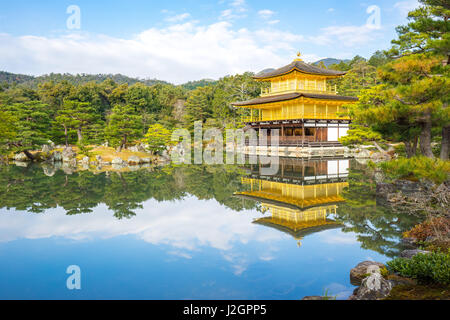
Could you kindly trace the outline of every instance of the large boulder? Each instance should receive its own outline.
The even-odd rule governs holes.
[[[122,165],[124,164],[124,160],[123,160],[119,157],[117,157],[113,159],[111,163],[114,165]]]
[[[128,164],[134,166],[134,165],[138,165],[142,163],[142,162],[141,158],[140,158],[136,156],[132,156],[128,158]]]
[[[129,148],[129,151],[134,152],[139,152],[140,151],[138,146],[136,145],[137,146],[133,146]]]
[[[427,251],[418,249],[415,249],[411,250],[406,250],[402,251],[400,255],[402,258],[406,258],[408,259],[412,258],[418,254],[429,254],[430,252],[431,251]]]
[[[392,285],[391,282],[383,278],[383,276],[379,273],[372,273],[371,275],[363,280],[361,285],[354,296],[351,297],[352,300],[379,300],[387,297],[390,293],[392,289]]]
[[[42,149],[42,153],[49,153],[51,150],[51,148],[47,145],[43,145]]]
[[[302,299],[303,300],[308,301],[323,300],[329,300],[325,297],[319,296],[307,296]]]
[[[56,162],[62,162],[63,160],[62,153],[58,151],[54,151],[56,152],[53,152],[53,161]]]
[[[19,153],[14,156],[14,160],[20,162],[27,162],[31,160],[26,156],[26,154],[22,152],[20,153]]]
[[[62,152],[62,158],[63,162],[72,162],[72,160],[76,157],[76,153],[74,151],[71,147],[65,147]]]
[[[351,284],[356,285],[360,285],[363,280],[364,279],[370,274],[376,273],[380,273],[380,269],[385,267],[385,265],[381,263],[372,261],[365,261],[360,263],[354,268],[350,270],[350,280]]]

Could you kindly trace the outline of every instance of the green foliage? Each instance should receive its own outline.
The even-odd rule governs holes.
[[[450,22],[448,18],[450,15],[450,7],[447,0],[418,0],[423,5],[408,14],[409,23],[405,26],[401,26],[397,27],[398,39],[392,41],[393,45],[392,49],[388,53],[392,56],[402,56],[412,54],[430,52],[445,55],[448,59],[450,51]]]
[[[402,250],[404,250],[400,241],[402,238],[402,232],[410,229],[422,221],[423,217],[411,215],[406,212],[393,212],[391,208],[377,201],[377,185],[374,179],[373,170],[354,161],[350,167],[348,179],[349,186],[343,190],[342,195],[345,201],[339,204],[337,212],[336,220],[346,225],[342,228],[342,232],[355,234],[363,249],[376,251],[383,255],[393,258],[399,256]]]
[[[180,86],[187,90],[194,90],[200,87],[204,87],[213,85],[217,84],[217,81],[209,79],[201,79],[203,80],[194,81],[190,81]]]
[[[379,82],[376,71],[376,66],[373,65],[365,59],[359,56],[357,56],[347,63],[342,61],[338,64],[332,65],[328,68],[341,71],[345,71],[348,73],[343,77],[329,82],[333,85],[336,84],[339,90],[339,94],[350,96],[357,96],[360,94],[361,90],[369,88],[378,84]]]
[[[2,111],[0,109],[0,155],[4,154],[8,151],[7,147],[11,141],[13,141],[16,136],[17,133],[15,127],[16,118],[12,116],[12,114],[8,112]]]
[[[400,275],[413,278],[423,282],[433,282],[446,285],[450,284],[450,252],[447,253],[437,252],[426,254],[418,254],[410,259],[400,258],[395,259],[387,263],[389,269],[400,274]]]
[[[385,173],[389,177],[395,179],[413,179],[411,180],[426,179],[432,181],[438,184],[442,183],[448,179],[450,172],[450,162],[437,159],[432,159],[419,156],[408,159],[402,158],[381,163],[378,165]]]
[[[79,149],[78,153],[85,156],[90,157],[93,155],[91,152],[93,148],[94,147],[89,147],[83,143],[78,143],[77,145]]]
[[[10,135],[9,144],[19,151],[31,150],[40,146],[48,141],[51,124],[51,118],[52,114],[47,105],[37,101],[30,101],[32,102],[16,103],[11,105],[1,106],[2,111],[9,113],[10,115],[14,115],[15,120],[14,125],[16,133],[13,138]]]
[[[352,125],[350,130],[348,130],[348,135],[340,138],[339,141],[345,146],[349,146],[369,144],[374,141],[379,141],[383,139],[380,133],[374,131],[370,128],[356,125]]]
[[[129,105],[116,105],[112,110],[111,114],[108,117],[108,124],[105,130],[105,133],[108,138],[108,141],[113,145],[121,147],[125,147],[128,142],[138,139],[142,136],[142,116],[137,113],[135,108]]]
[[[171,131],[159,124],[155,124],[149,127],[148,133],[145,136],[144,142],[148,144],[151,151],[155,153],[160,152],[166,149],[166,147],[172,144],[171,139]]]
[[[65,74],[53,73],[37,77],[25,75],[9,73],[8,72],[0,71],[0,82],[6,81],[7,83],[12,84],[16,83],[33,88],[37,88],[40,84],[52,81],[56,83],[63,82],[69,83],[75,86],[84,84],[90,82],[101,83],[108,80],[111,80],[119,84],[127,84],[132,85],[136,83],[142,83],[149,86],[161,83],[168,84],[167,82],[155,79],[149,79],[143,80],[135,78],[131,78],[120,74],[97,74],[93,75],[85,74],[78,74],[74,75],[66,73]]]

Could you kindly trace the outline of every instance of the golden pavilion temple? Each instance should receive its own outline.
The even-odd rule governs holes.
[[[305,236],[322,231],[342,227],[342,225],[328,218],[329,214],[335,214],[339,204],[345,201],[341,195],[344,188],[348,186],[347,180],[348,174],[349,160],[341,159],[326,161],[304,161],[300,159],[291,159],[281,158],[280,174],[276,176],[264,176],[259,174],[260,170],[257,164],[250,168],[249,176],[242,179],[242,183],[247,186],[248,191],[236,193],[239,198],[254,200],[260,202],[263,214],[269,212],[270,216],[257,219],[253,223],[268,226],[289,234],[297,240],[299,245]]]
[[[338,95],[336,86],[330,85],[330,80],[344,76],[346,72],[324,69],[303,62],[299,53],[297,58],[290,64],[275,70],[254,76],[255,80],[269,83],[270,87],[262,90],[261,97],[252,100],[234,103],[233,106],[249,109],[250,116],[243,118],[243,122],[248,126],[256,130],[267,129],[270,137],[270,129],[279,129],[279,146],[315,147],[340,146],[338,139],[346,135],[351,121],[349,117],[340,116],[344,105],[358,101],[356,97],[342,96]]]

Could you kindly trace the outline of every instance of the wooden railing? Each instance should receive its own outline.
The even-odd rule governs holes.
[[[303,119],[313,119],[336,120],[350,120],[350,116],[340,116],[335,113],[325,113],[314,112],[310,113],[301,113],[295,116],[274,116],[264,117],[255,115],[251,116],[246,116],[242,117],[242,122],[245,123],[257,122],[272,121],[292,120]]]
[[[302,87],[301,86],[297,86],[282,85],[274,91],[270,88],[261,88],[261,97],[269,96],[278,94],[282,94],[298,92],[309,93],[334,95],[338,94],[336,85],[332,86],[327,84],[326,88],[318,86],[311,84]]]

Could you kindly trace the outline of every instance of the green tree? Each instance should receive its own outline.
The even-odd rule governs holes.
[[[431,55],[435,56],[437,60],[444,60],[445,67],[441,70],[431,74],[435,77],[444,77],[448,78],[450,59],[450,3],[446,0],[418,0],[423,5],[407,14],[410,22],[406,25],[397,27],[398,39],[392,40],[393,46],[387,53],[394,58],[402,58],[414,55],[426,56]],[[432,113],[427,111],[423,115],[425,120],[422,122],[423,132],[421,140],[424,140],[422,152],[428,156],[432,156],[428,143],[430,137]],[[442,139],[441,148],[441,159],[448,159],[450,147],[450,120],[441,126],[441,135]],[[448,109],[448,93],[444,91],[440,99],[442,103],[442,109]],[[448,115],[448,111],[442,110],[438,113],[443,113],[444,117]],[[428,71],[425,76],[430,77],[430,73]]]
[[[68,143],[68,135],[70,128],[76,131],[79,144],[83,143],[83,130],[87,128],[89,125],[93,124],[99,120],[99,116],[92,104],[87,102],[82,102],[70,100],[65,100],[63,106],[60,110],[59,110],[55,119],[56,123],[64,128],[64,132],[66,139],[66,146]]]
[[[200,87],[194,90],[191,94],[187,101],[185,108],[185,112],[184,121],[185,125],[191,130],[194,126],[194,121],[201,121],[205,123],[207,119],[212,117],[212,110],[213,88],[208,86],[206,87]]]
[[[15,124],[16,120],[9,112],[7,112],[0,110],[0,155],[4,155],[3,154],[8,151],[9,144],[13,141],[17,133],[15,128]]]
[[[111,113],[108,117],[108,124],[106,128],[105,133],[111,143],[118,146],[120,150],[126,147],[127,143],[131,140],[140,138],[142,135],[142,116],[136,111],[134,107],[127,105],[115,105]]]
[[[30,101],[32,102],[18,103],[2,107],[3,111],[6,111],[13,115],[16,120],[14,123],[15,125],[16,133],[9,143],[16,151],[24,152],[30,160],[34,160],[36,158],[29,152],[47,142],[50,137],[49,133],[51,126],[51,110],[49,110],[48,105],[42,103],[38,101]]]
[[[409,115],[410,122],[416,127],[420,128],[420,150],[423,155],[429,157],[434,157],[432,150],[431,144],[433,136],[433,128],[437,128],[448,127],[450,122],[450,111],[447,107],[450,94],[450,80],[448,67],[442,68],[441,60],[438,56],[428,53],[407,56],[397,59],[380,68],[380,77],[387,85],[388,94],[392,100],[389,104],[399,110],[404,109]],[[443,159],[448,158],[448,151],[446,155],[441,155]]]
[[[171,145],[171,131],[167,129],[163,126],[159,124],[155,124],[150,126],[144,140],[143,141],[148,144],[151,151],[155,153],[163,151],[167,146]]]

